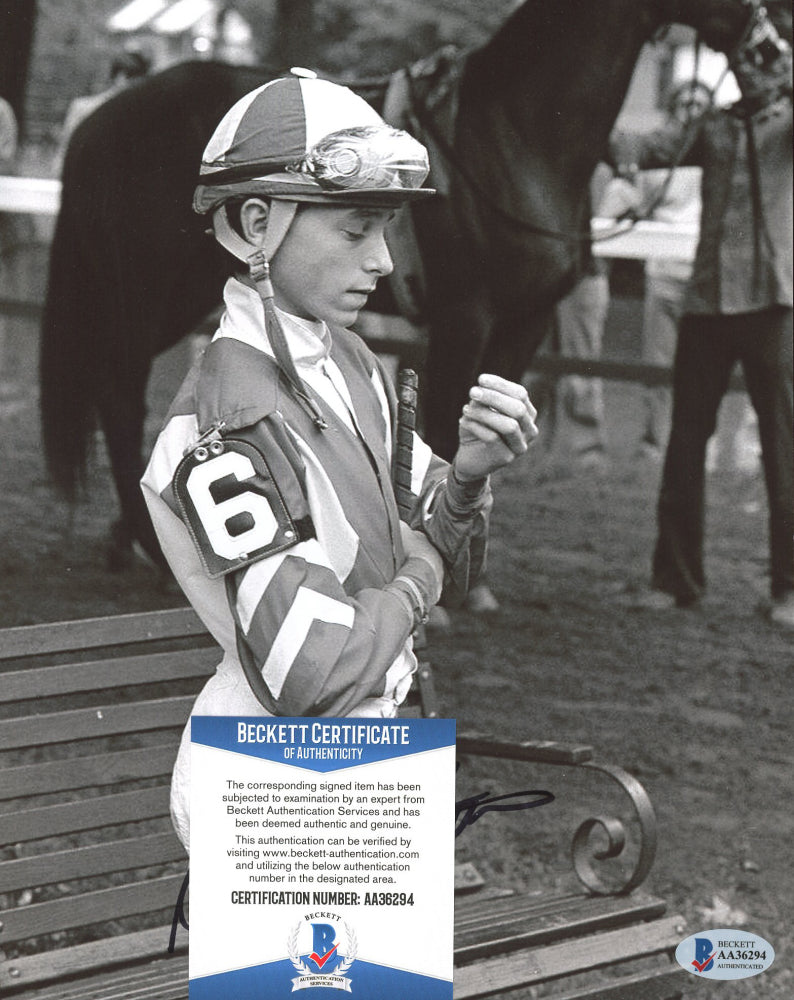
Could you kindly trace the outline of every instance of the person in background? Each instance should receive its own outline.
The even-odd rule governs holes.
[[[11,105],[5,98],[0,97],[0,174],[12,174],[16,158],[18,142],[18,127],[15,114]]]
[[[702,167],[700,237],[683,307],[674,365],[672,426],[666,451],[657,511],[657,539],[653,557],[650,591],[636,596],[635,606],[662,608],[695,606],[704,592],[704,485],[707,442],[715,430],[718,410],[736,360],[742,364],[749,395],[757,415],[769,509],[770,602],[767,611],[770,622],[794,629],[794,411],[792,378],[792,65],[790,44],[773,31],[762,51],[748,48],[735,54],[732,64],[743,98],[727,108],[712,108],[691,124],[673,122],[648,135],[613,135],[612,158],[621,171],[661,167],[677,162],[683,143],[686,153],[682,162]]]
[[[27,216],[12,212],[0,212],[0,298],[16,299],[20,297],[22,278],[16,252],[30,239],[30,223]],[[19,133],[17,120],[11,104],[0,96],[0,175],[15,175],[17,168]],[[7,331],[13,321],[0,312],[0,404],[6,404],[8,399],[16,394],[18,388],[6,378],[4,361]]]
[[[643,309],[641,358],[644,363],[672,368],[677,339],[677,334],[686,288],[692,273],[691,258],[649,257],[644,266],[645,287]],[[697,166],[686,166],[670,171],[666,169],[639,171],[633,179],[637,195],[636,213],[639,217],[666,223],[699,225],[701,209],[700,192],[701,171]],[[638,456],[661,461],[669,437],[672,393],[668,385],[645,387],[642,399],[642,423]],[[667,110],[671,120],[683,125],[696,121],[712,104],[712,91],[706,84],[689,81],[676,87],[669,99]]]

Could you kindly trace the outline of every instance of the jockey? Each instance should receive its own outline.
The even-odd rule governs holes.
[[[226,282],[220,329],[177,393],[141,484],[160,543],[179,584],[223,650],[223,660],[196,700],[195,715],[392,717],[407,693],[416,664],[410,635],[442,595],[460,599],[483,565],[490,499],[489,474],[524,452],[536,433],[535,413],[522,386],[482,374],[461,417],[460,446],[451,466],[435,456],[416,434],[412,441],[410,523],[400,520],[391,479],[396,407],[393,389],[379,362],[350,328],[379,279],[392,270],[384,232],[397,206],[433,193],[422,186],[427,174],[427,152],[413,138],[386,125],[369,105],[347,89],[325,81],[299,76],[271,81],[238,101],[222,119],[205,150],[193,208],[211,217],[214,236],[236,261],[236,273]],[[184,734],[172,781],[172,814],[177,833],[189,845],[189,726]]]

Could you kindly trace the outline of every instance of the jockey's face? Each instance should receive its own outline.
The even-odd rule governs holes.
[[[304,204],[300,206],[294,221],[271,263],[271,276],[275,292],[275,304],[284,311],[302,318],[323,320],[332,325],[347,327],[354,323],[380,277],[391,274],[393,264],[385,239],[386,228],[394,213],[391,208],[359,208]]]

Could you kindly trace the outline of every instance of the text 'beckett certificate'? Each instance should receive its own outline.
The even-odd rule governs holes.
[[[192,718],[189,946],[190,1000],[258,1000],[300,994],[303,1000],[349,994],[362,1000],[452,1000],[455,785],[455,720],[423,719],[344,719],[197,717]]]

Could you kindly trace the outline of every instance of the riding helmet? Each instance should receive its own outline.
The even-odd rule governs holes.
[[[384,207],[427,196],[434,191],[422,186],[429,172],[426,148],[406,132],[389,127],[366,101],[345,87],[324,80],[296,76],[272,80],[239,100],[220,121],[204,152],[193,207],[203,215],[233,197],[249,195],[292,201]]]

